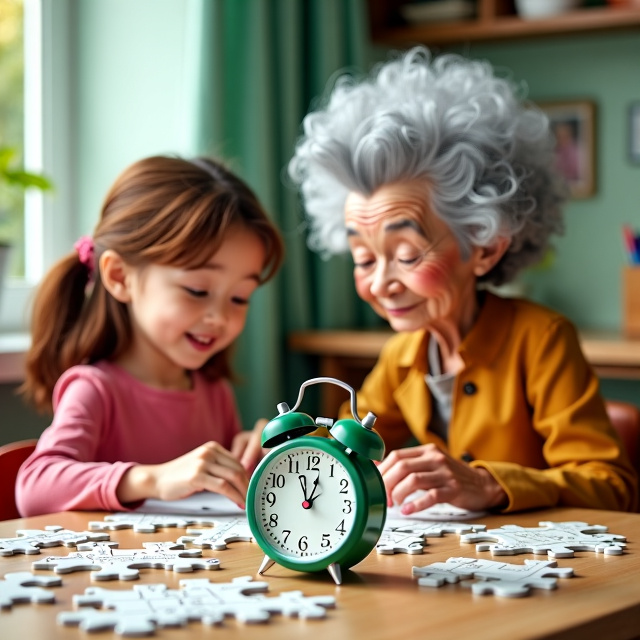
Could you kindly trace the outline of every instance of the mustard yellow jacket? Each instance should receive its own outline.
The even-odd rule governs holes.
[[[459,348],[465,366],[456,377],[447,444],[428,430],[432,412],[431,398],[426,385],[428,331],[401,333],[392,337],[385,346],[376,365],[357,394],[359,415],[371,411],[378,416],[375,427],[385,440],[387,451],[405,446],[412,435],[421,443],[434,443],[455,457],[466,459],[490,472],[507,494],[509,502],[505,512],[559,505],[618,510],[635,510],[637,503],[638,486],[636,475],[607,416],[597,378],[584,357],[573,325],[561,315],[529,301],[505,299],[487,293],[478,320]],[[346,404],[340,414],[349,415]]]

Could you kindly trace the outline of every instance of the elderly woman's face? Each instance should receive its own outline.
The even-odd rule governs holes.
[[[354,192],[348,196],[345,207],[345,219],[354,266],[355,285],[359,296],[370,304],[378,314],[387,319],[395,331],[412,331],[427,327],[435,321],[462,323],[469,305],[475,305],[475,289],[478,252],[474,249],[469,260],[463,260],[455,237],[447,224],[438,218],[430,208],[428,188],[424,182],[404,182],[382,186],[370,198]]]

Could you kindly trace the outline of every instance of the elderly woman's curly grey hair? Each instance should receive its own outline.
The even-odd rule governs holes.
[[[300,188],[310,226],[309,247],[327,256],[348,249],[344,220],[344,204],[349,191],[370,195],[383,185],[400,181],[425,179],[435,213],[450,226],[466,256],[470,245],[488,246],[499,234],[512,238],[507,253],[482,280],[498,285],[511,280],[519,270],[540,260],[548,248],[549,235],[563,232],[561,209],[567,189],[554,167],[554,143],[547,118],[541,110],[520,100],[518,88],[506,79],[496,77],[490,64],[450,54],[433,58],[427,49],[419,46],[375,69],[371,76],[359,81],[345,74],[338,78],[325,105],[304,117],[304,133],[289,164],[289,175]]]

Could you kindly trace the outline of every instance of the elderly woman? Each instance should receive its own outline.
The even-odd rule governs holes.
[[[371,77],[356,81],[346,76],[338,80],[325,105],[308,115],[288,172],[301,190],[310,227],[310,247],[327,255],[348,249],[353,257],[356,292],[399,333],[390,339],[358,393],[358,410],[377,414],[376,426],[391,452],[380,465],[390,504],[401,504],[406,515],[443,501],[465,509],[521,510],[559,505],[626,510],[636,508],[637,478],[608,419],[596,377],[583,356],[574,326],[557,312],[526,300],[501,298],[485,287],[509,282],[524,267],[537,263],[548,249],[549,235],[562,231],[561,210],[565,189],[554,170],[553,137],[544,113],[522,101],[512,83],[496,76],[489,64],[452,55],[433,58],[427,49],[417,48],[379,67]]]

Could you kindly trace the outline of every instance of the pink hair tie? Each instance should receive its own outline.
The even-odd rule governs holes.
[[[90,280],[92,278],[94,266],[94,243],[91,236],[82,236],[73,244],[74,248],[78,254],[79,260],[87,269]]]

